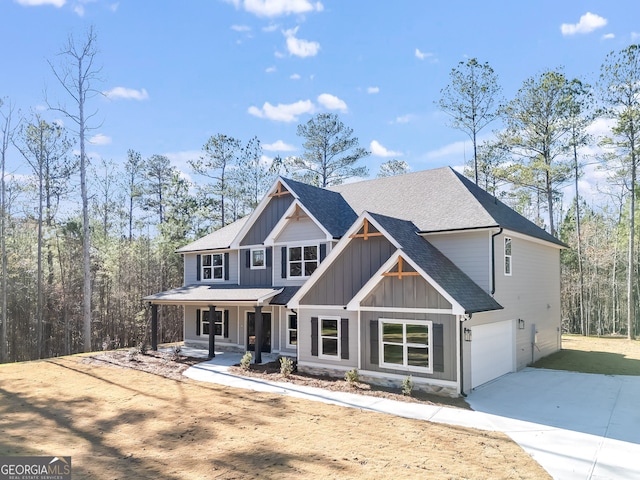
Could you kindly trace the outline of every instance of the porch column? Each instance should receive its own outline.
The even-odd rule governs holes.
[[[262,310],[262,306],[256,306],[255,309],[255,356],[254,363],[258,364],[262,363],[261,353],[261,349],[263,341],[263,331]]]
[[[215,306],[209,304],[209,349],[208,358],[211,359],[215,357]]]
[[[158,304],[152,304],[151,307],[151,346],[153,351],[158,351],[158,341],[157,337],[158,333]]]

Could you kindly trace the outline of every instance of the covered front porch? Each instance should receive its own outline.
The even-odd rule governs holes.
[[[263,363],[263,355],[276,351],[289,356],[297,356],[297,346],[288,342],[292,334],[289,328],[291,313],[286,311],[286,304],[298,287],[252,287],[221,285],[210,285],[197,284],[178,288],[148,296],[143,299],[151,305],[151,347],[156,351],[158,347],[158,307],[164,305],[177,305],[183,307],[184,334],[183,339],[187,347],[205,348],[209,359],[215,358],[219,351],[252,352],[255,363]]]

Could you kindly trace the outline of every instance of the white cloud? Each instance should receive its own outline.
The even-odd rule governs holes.
[[[267,73],[272,73],[276,72],[277,68],[275,66],[271,66],[265,69],[266,74]]]
[[[293,14],[303,14],[313,12],[322,12],[324,8],[321,2],[312,2],[308,0],[226,0],[237,8],[241,8],[248,12],[260,17],[275,17]]]
[[[74,6],[74,11],[78,16],[83,17],[85,13],[85,10],[84,5],[80,4],[78,4]]]
[[[372,155],[380,157],[393,157],[402,156],[402,152],[389,150],[378,142],[377,140],[372,140],[369,147]]]
[[[89,143],[90,143],[94,145],[106,145],[111,144],[112,140],[111,137],[105,135],[100,133],[98,133],[89,139]]]
[[[266,33],[270,33],[275,31],[279,29],[279,25],[277,24],[272,24],[262,28],[262,31]]]
[[[286,43],[289,54],[303,58],[317,55],[321,45],[318,42],[295,38],[299,27],[294,27],[296,28],[283,31],[283,34],[286,38]]]
[[[133,89],[124,87],[116,87],[112,89],[103,92],[105,96],[111,99],[124,99],[143,100],[147,100],[149,97],[148,92],[144,88],[140,90]]]
[[[306,113],[312,114],[315,109],[313,103],[309,100],[301,100],[291,104],[279,104],[275,106],[266,101],[261,109],[254,106],[249,107],[248,113],[259,118],[265,118],[276,121],[287,122],[297,121],[299,116]]]
[[[614,39],[615,38],[615,34],[611,33],[606,33],[608,34],[604,34],[601,38],[604,40]]]
[[[51,5],[57,7],[55,8],[60,8],[66,4],[66,0],[15,0],[19,5],[26,6],[34,6]]]
[[[346,103],[342,100],[335,96],[327,93],[322,93],[324,94],[319,95],[317,99],[318,103],[326,108],[330,110],[339,110],[345,113],[348,109]]]
[[[298,80],[302,77],[299,74],[295,73],[291,75],[290,76],[289,78],[293,80]]]
[[[247,32],[251,31],[251,27],[250,27],[246,25],[232,25],[230,28],[235,31],[238,32]]]
[[[631,34],[630,36],[632,41],[636,41],[636,40],[640,39],[640,33],[635,32],[631,32]]]
[[[109,7],[110,10],[115,13],[118,10],[119,6],[119,2],[118,2],[111,4]]]
[[[568,24],[564,23],[560,26],[562,35],[586,34],[603,27],[607,24],[607,19],[590,12],[588,12],[580,17],[578,23],[574,24]]]
[[[416,48],[415,51],[415,55],[417,59],[423,60],[427,58],[433,58],[434,56],[434,54],[430,52],[423,52]]]
[[[294,151],[297,149],[292,145],[287,144],[281,140],[277,140],[277,141],[271,144],[263,144],[262,146],[264,150],[269,151],[274,151],[285,152]]]
[[[368,87],[367,89],[367,93],[370,94],[375,94],[379,93],[380,90],[379,87],[375,86],[373,87]]]
[[[426,153],[426,158],[431,159],[440,158],[450,156],[455,156],[459,158],[464,158],[464,156],[467,151],[467,142],[463,141],[459,141],[444,146],[436,150],[431,151]]]
[[[415,115],[411,114],[406,114],[396,117],[396,119],[391,123],[404,124],[408,123],[411,121],[415,119]]]

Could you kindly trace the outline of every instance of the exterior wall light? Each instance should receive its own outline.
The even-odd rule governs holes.
[[[521,331],[522,330],[525,328],[525,322],[522,318],[518,319],[518,327]]]
[[[468,328],[465,327],[463,332],[464,334],[464,340],[468,342],[470,342],[472,339],[472,330]]]

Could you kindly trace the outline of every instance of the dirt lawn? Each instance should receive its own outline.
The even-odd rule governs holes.
[[[502,434],[434,424],[270,394],[257,393],[123,368],[84,363],[78,356],[0,366],[0,455],[71,455],[74,479],[192,479],[291,478],[319,479],[336,478],[540,479],[550,477],[522,449]]]

